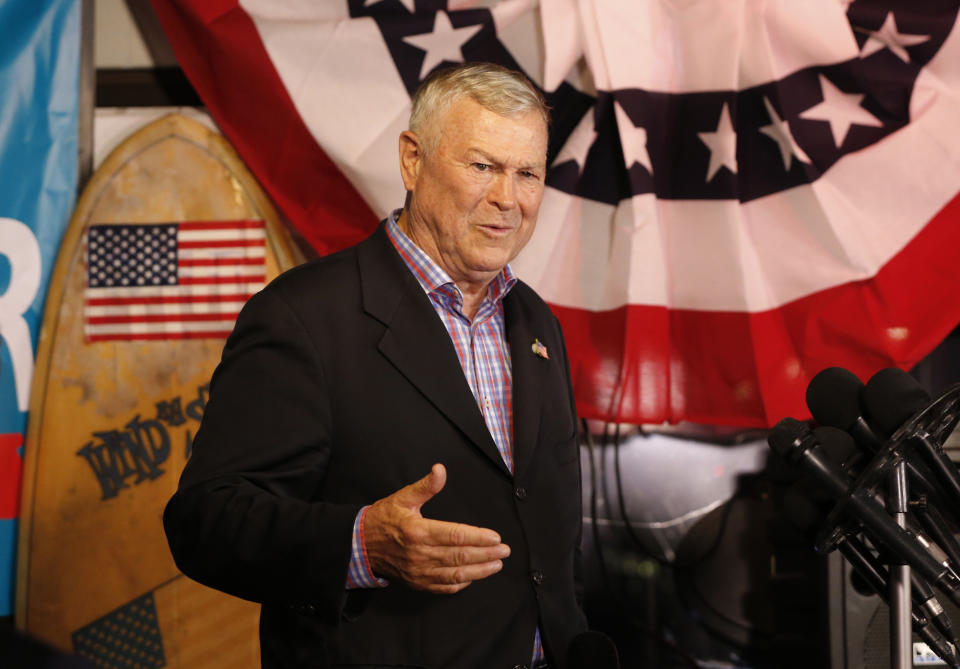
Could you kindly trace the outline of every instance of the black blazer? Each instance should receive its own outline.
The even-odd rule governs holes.
[[[210,399],[178,490],[164,511],[165,530],[177,565],[189,577],[237,596],[263,603],[260,625],[263,667],[365,666],[495,669],[529,664],[535,627],[539,623],[548,657],[561,668],[570,638],[586,628],[576,591],[581,520],[579,449],[567,360],[559,324],[543,301],[520,281],[503,301],[512,362],[515,473],[506,470],[463,374],[449,336],[419,284],[396,253],[382,224],[372,237],[357,246],[290,270],[250,299],[240,315],[212,379]],[[513,550],[502,571],[453,595],[432,595],[394,583],[379,590],[345,590],[353,523],[359,509],[426,475],[435,461],[447,465],[447,486],[422,508],[423,516],[493,528]],[[548,348],[549,360],[533,354],[535,338]]]

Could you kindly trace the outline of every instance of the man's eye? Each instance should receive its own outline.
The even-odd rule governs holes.
[[[483,172],[487,171],[490,167],[490,165],[489,164],[479,163],[473,163],[474,167],[479,171]]]
[[[522,170],[521,175],[526,178],[538,180],[539,179],[539,175],[537,173],[529,171],[523,171]]]

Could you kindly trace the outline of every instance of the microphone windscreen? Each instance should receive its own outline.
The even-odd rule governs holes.
[[[605,634],[595,631],[587,631],[575,636],[569,645],[567,655],[567,663],[568,669],[619,669],[619,660],[616,647],[611,639]]]
[[[814,429],[813,433],[817,438],[821,449],[827,460],[842,469],[847,469],[848,465],[860,452],[855,440],[850,434],[843,430],[828,426],[821,426]]]
[[[860,391],[864,384],[855,374],[841,367],[830,367],[821,371],[812,378],[806,390],[806,404],[814,419],[822,425],[843,429],[847,429],[854,425],[860,416]]]
[[[909,374],[897,368],[887,368],[874,374],[863,389],[862,398],[865,412],[873,425],[888,437],[914,414],[929,405],[931,398],[924,388]]]
[[[809,427],[804,423],[791,417],[787,417],[780,420],[774,427],[768,437],[768,443],[772,450],[784,459],[789,460],[800,440],[810,432]]]

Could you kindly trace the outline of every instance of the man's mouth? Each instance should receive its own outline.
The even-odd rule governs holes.
[[[497,235],[505,235],[510,233],[514,230],[513,226],[508,225],[486,224],[479,226],[484,230],[492,234]]]

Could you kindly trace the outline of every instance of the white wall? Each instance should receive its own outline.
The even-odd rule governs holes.
[[[176,66],[176,60],[160,29],[148,0],[93,0],[95,30],[94,59],[97,68],[135,68]]]
[[[148,68],[177,66],[177,61],[158,23],[148,0],[94,0],[94,59],[96,68]],[[93,163],[95,170],[111,151],[133,132],[159,117],[172,112],[181,113],[216,129],[214,122],[204,109],[179,107],[132,107],[128,108],[102,107],[95,110],[94,119]]]

